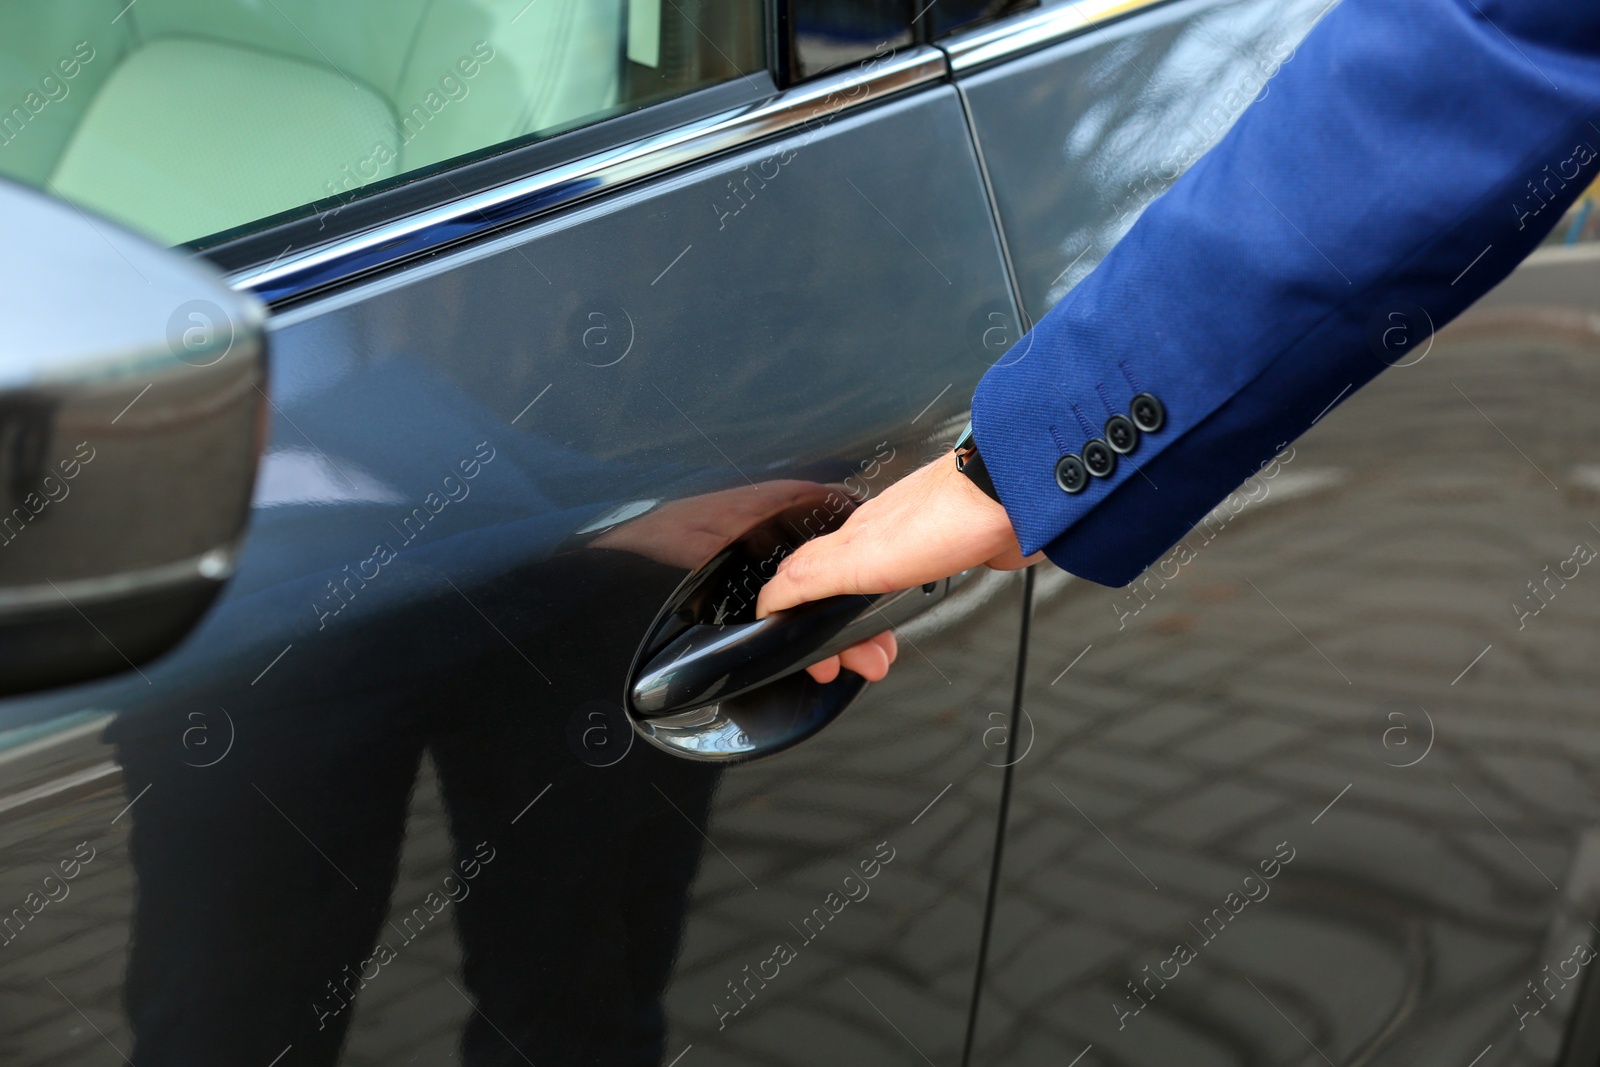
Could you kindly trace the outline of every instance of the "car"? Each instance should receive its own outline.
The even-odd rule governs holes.
[[[7,315],[0,333],[0,811],[0,1048],[20,1064],[1050,1064],[1592,1065],[1600,1059],[1600,990],[1588,971],[1600,932],[1600,755],[1589,565],[1597,555],[1595,256],[1582,213],[1465,318],[1437,334],[1422,308],[1384,309],[1367,333],[1388,374],[1283,450],[1129,587],[1111,590],[1049,568],[983,573],[754,619],[754,594],[784,555],[956,440],[984,370],[1029,355],[1025,333],[1261,93],[1327,7],[1319,0],[933,0],[923,3],[822,0],[67,0],[0,8],[0,206]],[[887,680],[816,682],[801,668],[885,626],[902,650]]]

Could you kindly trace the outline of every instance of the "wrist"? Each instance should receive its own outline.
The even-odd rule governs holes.
[[[986,556],[985,561],[990,568],[1005,570],[1026,566],[1040,557],[1024,557],[1008,512],[996,494],[986,491],[947,456],[936,462],[940,479],[948,484],[948,491],[955,500],[959,501],[958,524],[973,547]],[[963,441],[970,435],[964,432]]]
[[[1015,537],[1009,517],[1001,503],[986,493],[952,462],[948,456],[936,462],[941,496],[954,507],[945,513],[956,528],[962,530],[964,538],[999,551],[1015,544]]]

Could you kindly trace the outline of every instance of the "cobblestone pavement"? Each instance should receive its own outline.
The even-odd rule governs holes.
[[[1572,974],[1574,944],[1600,945],[1600,836],[1600,571],[1570,563],[1543,602],[1528,589],[1584,543],[1600,549],[1600,341],[1587,321],[1486,319],[1446,333],[1420,364],[1392,370],[1305,436],[1256,501],[1189,541],[1196,557],[1131,595],[1056,576],[1040,581],[1025,704],[1037,738],[1017,771],[977,1058],[981,1064],[1294,1064],[1551,1064],[1579,985],[1552,981],[1540,1012],[1527,987],[1550,967]],[[1258,868],[1284,841],[1295,857],[1267,884]],[[1265,896],[1210,915],[1253,885]],[[1172,960],[1178,942],[1194,947],[1192,961]],[[1523,619],[1512,602],[1543,608]]]

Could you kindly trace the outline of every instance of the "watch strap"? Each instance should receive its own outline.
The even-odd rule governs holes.
[[[996,488],[978,449],[969,423],[955,446],[955,458],[957,469],[993,500],[1000,502]]]

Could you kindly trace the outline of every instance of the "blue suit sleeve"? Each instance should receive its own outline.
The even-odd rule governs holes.
[[[981,382],[973,401],[973,434],[1026,553],[1040,550],[1068,572],[1112,586],[1131,581],[1276,452],[1396,359],[1384,336],[1399,316],[1439,328],[1499,281],[1533,249],[1600,169],[1600,5],[1543,0],[1347,0],[1326,16],[1226,137],[1150,207],[1095,271],[1056,305]],[[1054,472],[1062,455],[1077,454],[1143,391],[1162,401],[1166,423],[1079,493],[1063,491]]]

